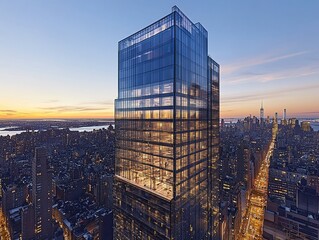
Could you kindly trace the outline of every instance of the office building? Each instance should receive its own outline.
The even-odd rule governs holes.
[[[26,201],[27,195],[27,187],[26,185],[22,183],[17,183],[19,184],[10,184],[8,185],[4,184],[2,189],[2,196],[3,194],[2,201],[2,210],[7,216],[9,213],[9,211],[13,209],[21,206]]]
[[[302,121],[301,124],[301,129],[306,132],[312,131],[311,130],[311,126],[310,121]]]
[[[35,239],[50,239],[52,235],[52,174],[49,169],[46,148],[40,147],[35,149],[35,156],[32,162],[32,203],[34,211],[34,217]]]
[[[307,185],[307,181],[304,177],[300,182],[301,182],[298,186],[296,201],[296,206],[301,209],[307,212],[318,213],[319,213],[319,192],[315,189]]]
[[[143,29],[119,42],[119,67],[118,98],[115,103],[116,129],[117,136],[114,187],[114,239],[217,239],[219,226],[219,81],[219,65],[208,56],[208,31],[199,23],[193,24],[177,7],[173,7],[172,13]]]
[[[286,109],[284,109],[283,116],[283,120],[287,121],[285,120],[287,120],[286,116],[287,114]]]
[[[291,239],[302,239],[317,240],[319,237],[319,213],[312,213],[295,207],[291,208],[279,206],[275,204],[273,205],[278,207],[273,210],[267,210],[263,229],[263,239],[271,240],[274,239],[282,240]]]
[[[287,125],[288,124],[287,117],[287,111],[285,108],[283,111],[283,117],[281,121],[282,126],[283,125]]]
[[[98,205],[103,206],[107,209],[112,209],[113,203],[112,193],[113,189],[113,175],[109,174],[105,174],[100,176],[99,176],[94,193],[95,197],[96,195],[96,200]]]

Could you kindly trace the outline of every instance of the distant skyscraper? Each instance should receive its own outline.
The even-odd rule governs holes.
[[[171,14],[119,42],[119,90],[115,108],[117,140],[114,188],[114,239],[217,239],[219,226],[219,65],[208,56],[208,33],[200,23],[193,24],[177,7],[173,7]]]
[[[311,131],[311,126],[310,121],[302,121],[301,123],[301,127],[303,131]]]
[[[283,117],[281,123],[283,125],[287,125],[288,121],[287,123],[286,113],[286,109],[284,109],[283,112]]]
[[[270,118],[271,117],[267,116],[267,120],[266,121],[268,125],[270,122]]]
[[[284,109],[283,114],[283,120],[286,121],[287,120],[286,117],[286,109]]]
[[[35,233],[36,239],[50,239],[52,235],[52,175],[49,169],[48,164],[47,153],[46,149],[41,147],[42,148],[36,148],[35,152],[35,156],[32,163],[32,203],[34,210],[34,214],[35,222],[34,220]]]
[[[224,119],[221,119],[221,128],[224,128],[225,127],[225,123]]]
[[[264,113],[263,102],[261,103],[260,114],[260,121],[263,122],[264,122]]]
[[[274,121],[276,123],[278,123],[278,113],[276,111]]]

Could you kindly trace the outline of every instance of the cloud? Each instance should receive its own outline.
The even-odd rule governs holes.
[[[23,114],[25,114],[25,113],[10,109],[0,109],[0,118],[7,116],[5,117],[11,117]]]
[[[223,97],[222,96],[221,103],[224,104],[231,104],[241,102],[246,102],[256,100],[271,98],[286,95],[290,93],[297,92],[299,92],[303,90],[315,89],[319,88],[319,84],[314,84],[312,85],[305,86],[299,87],[294,87],[282,89],[272,90],[268,92],[258,92],[251,94],[245,94],[234,96],[233,95],[228,97],[227,96]]]
[[[106,100],[102,101],[98,101],[82,102],[77,105],[104,105],[102,106],[110,105],[114,105],[114,100]],[[46,101],[42,102],[44,103],[56,103],[61,101],[58,100],[48,100]]]
[[[75,112],[82,112],[103,111],[108,111],[113,110],[114,104],[113,100],[105,100],[101,101],[84,102],[73,105],[54,105],[50,104],[49,106],[39,107],[37,108],[40,109],[42,113],[51,113],[56,112],[60,113]],[[56,101],[49,101],[46,103],[53,103]]]
[[[4,110],[0,109],[0,113],[5,113],[10,114],[8,113],[14,114],[12,113],[17,113],[17,111],[13,110]]]
[[[232,64],[227,65],[227,64],[223,67],[222,68],[222,74],[232,74],[236,72],[241,69],[248,68],[250,68],[254,66],[266,64],[282,60],[291,58],[302,55],[307,53],[307,51],[300,51],[298,52],[286,54],[279,56],[268,56],[270,55],[264,56],[260,56],[260,57],[243,60],[239,62]]]
[[[232,112],[235,111],[231,109],[229,110],[225,110],[221,109],[221,112]]]
[[[59,102],[59,100],[53,99],[45,101],[42,103],[55,103]]]
[[[99,107],[91,106],[93,107],[83,106],[55,106],[51,107],[42,107],[38,109],[44,110],[50,112],[50,111],[59,112],[79,112],[96,111],[106,111],[109,109],[106,107]]]
[[[106,106],[110,107],[108,106],[113,106],[114,104],[114,100],[105,100],[103,101],[84,102],[80,104],[82,105],[101,105]]]
[[[27,115],[35,115],[39,116],[54,115],[73,114],[82,115],[86,113],[89,114],[106,114],[113,111],[113,102],[108,101],[92,102],[84,104],[68,105],[51,105],[55,102],[60,102],[57,100],[51,100],[46,102],[49,106],[38,107],[27,113],[14,110],[10,109],[0,109],[0,118],[10,118],[19,116],[19,117]]]
[[[264,73],[254,73],[252,72],[244,73],[239,76],[231,77],[227,78],[222,82],[225,84],[230,84],[230,85],[247,82],[256,82],[263,83],[278,80],[292,78],[303,77],[312,75],[317,74],[319,73],[319,68],[318,66],[314,66],[312,67],[308,67],[291,69],[274,72]]]
[[[286,63],[286,67],[278,69],[278,67],[265,68],[265,67],[260,68],[254,66],[261,65],[297,57],[308,53],[308,51],[300,51],[298,52],[290,53],[278,56],[262,56],[254,58],[247,59],[237,63],[227,65],[221,69],[222,79],[221,84],[226,85],[236,85],[244,83],[264,83],[281,80],[288,79],[305,77],[317,74],[319,74],[319,66],[316,60],[316,64],[312,63],[311,65],[299,61],[297,66],[287,65]]]

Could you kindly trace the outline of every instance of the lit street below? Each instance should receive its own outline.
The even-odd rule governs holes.
[[[10,239],[10,235],[9,232],[5,223],[5,219],[2,211],[2,208],[0,208],[0,238],[1,240]]]
[[[258,174],[255,180],[253,190],[252,190],[248,200],[247,210],[246,211],[243,219],[241,223],[240,234],[236,239],[259,240],[263,239],[262,235],[263,233],[263,226],[265,209],[267,205],[267,199],[268,183],[269,171],[270,159],[272,155],[274,147],[276,133],[277,133],[276,125],[273,129],[273,137],[269,147],[269,149],[264,160],[263,161]]]

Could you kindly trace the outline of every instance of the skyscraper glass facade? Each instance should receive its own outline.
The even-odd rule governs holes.
[[[115,239],[188,239],[210,239],[216,237],[218,233],[219,194],[218,171],[219,117],[219,66],[208,55],[207,39],[208,33],[199,23],[193,24],[177,7],[173,7],[172,13],[142,30],[119,42],[119,89],[115,107],[117,142],[116,152],[114,202],[115,208],[114,229]]]

